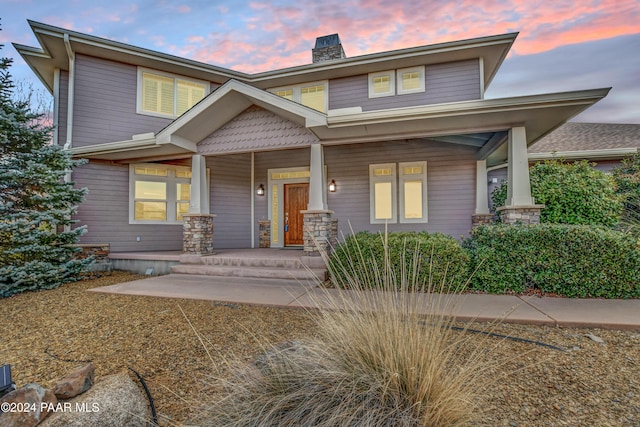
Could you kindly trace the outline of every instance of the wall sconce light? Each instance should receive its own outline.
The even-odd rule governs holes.
[[[330,192],[335,192],[336,190],[336,185],[335,180],[332,179],[328,187]]]
[[[259,196],[264,196],[265,194],[265,189],[263,184],[260,184],[256,191],[256,194]]]

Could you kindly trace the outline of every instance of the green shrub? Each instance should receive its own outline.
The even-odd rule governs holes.
[[[536,203],[546,205],[541,214],[541,223],[597,225],[613,226],[619,222],[623,207],[621,196],[616,193],[616,184],[612,176],[594,168],[586,161],[567,163],[557,160],[551,160],[533,165],[530,169],[531,191]],[[492,192],[492,200],[495,207],[504,206],[507,197],[506,182]]]
[[[621,220],[621,229],[631,233],[638,238],[640,238],[640,154],[634,154],[623,159],[620,165],[612,170],[612,175],[617,185],[617,193],[622,197],[625,208]]]
[[[419,289],[430,284],[439,288],[446,278],[447,284],[446,288],[452,287],[457,288],[468,279],[468,268],[469,258],[458,242],[450,236],[439,233],[415,232],[395,232],[385,235],[363,231],[347,237],[336,249],[331,256],[330,263],[335,267],[331,269],[337,277],[334,278],[339,286],[348,286],[344,270],[354,270],[357,277],[371,278],[375,270],[381,271],[384,266],[385,254],[383,240],[387,238],[389,263],[387,264],[391,274],[400,281],[403,274],[413,278],[412,289]],[[348,268],[336,268],[339,264]]]
[[[614,298],[640,298],[640,247],[635,239],[628,235],[606,228],[569,225],[539,224],[535,225],[495,225],[478,227],[472,231],[472,237],[464,243],[471,256],[472,267],[477,269],[472,279],[472,288],[494,293],[523,292],[528,289],[539,289],[543,291],[572,297],[591,298],[595,297]]]

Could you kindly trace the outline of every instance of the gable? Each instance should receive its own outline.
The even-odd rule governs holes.
[[[197,154],[217,154],[233,152],[244,152],[305,147],[318,142],[318,138],[306,128],[258,106],[252,105],[236,117],[204,139],[197,146]]]

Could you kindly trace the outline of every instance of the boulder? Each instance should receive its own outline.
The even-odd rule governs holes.
[[[57,398],[63,400],[72,398],[88,390],[93,385],[94,381],[95,366],[91,362],[90,364],[80,367],[72,371],[57,383],[54,389],[54,392]]]
[[[126,372],[103,377],[92,386],[88,391],[63,403],[70,405],[68,410],[54,413],[41,424],[42,427],[82,427],[86,426],[99,427],[124,426],[137,427],[146,427],[149,419],[150,420],[146,397],[136,384]]]
[[[26,385],[7,394],[0,399],[0,405],[3,409],[0,413],[0,426],[7,427],[32,427],[37,425],[49,415],[49,408],[53,407],[57,404],[57,400],[54,394],[51,390],[45,389],[38,384],[33,383]],[[6,405],[9,404],[9,411],[4,411]]]

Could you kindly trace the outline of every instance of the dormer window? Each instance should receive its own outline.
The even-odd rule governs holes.
[[[423,92],[425,91],[425,66],[402,69],[397,70],[397,76],[398,86],[397,91],[398,95],[405,94]]]
[[[382,72],[369,74],[369,98],[383,97],[387,96],[391,96],[395,95],[395,81],[394,70]]]

